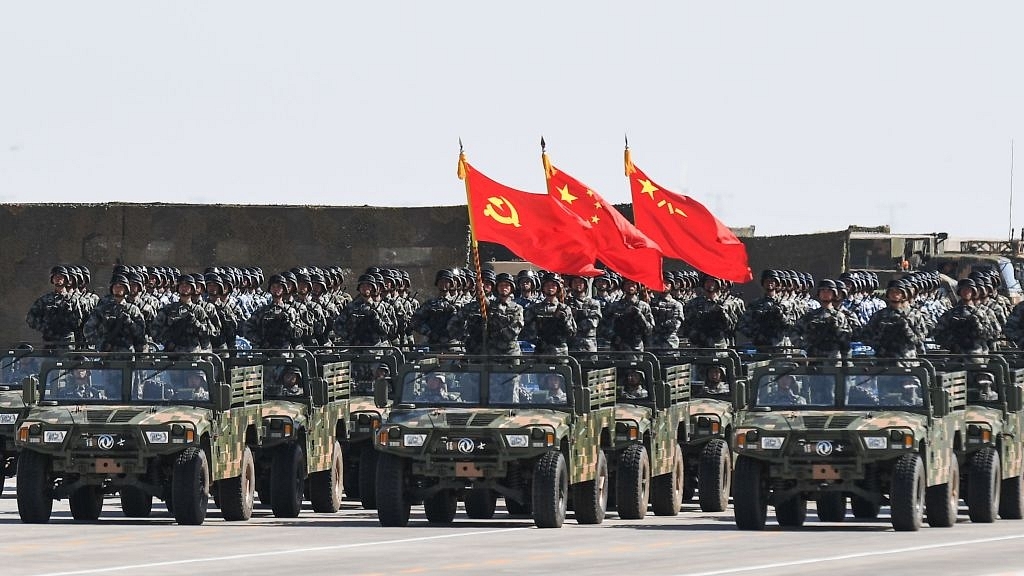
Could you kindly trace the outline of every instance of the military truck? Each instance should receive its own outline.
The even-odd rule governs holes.
[[[614,497],[615,509],[621,519],[641,519],[646,516],[649,503],[655,515],[672,516],[679,513],[683,494],[684,460],[681,444],[687,437],[687,402],[690,397],[690,364],[684,363],[664,367],[652,353],[619,352],[600,352],[575,354],[585,374],[594,369],[616,368],[617,400],[615,408],[615,450],[609,460],[611,487],[609,494]]]
[[[925,509],[930,526],[951,526],[955,523],[959,496],[958,446],[962,446],[966,406],[966,374],[962,371],[938,372],[928,360],[857,359],[840,362],[818,359],[784,359],[755,370],[749,384],[740,383],[735,391],[736,415],[732,446],[737,455],[734,474],[733,501],[736,525],[743,530],[759,530],[765,527],[768,503],[772,503],[780,526],[800,526],[806,520],[807,500],[816,500],[819,520],[840,522],[845,516],[847,494],[853,497],[855,515],[873,517],[884,502],[890,505],[892,526],[899,531],[919,530]]]
[[[31,346],[7,350],[0,358],[0,493],[8,478],[14,477],[17,469],[17,457],[18,451],[15,440],[18,421],[28,413],[29,407],[24,403],[21,390],[26,377],[38,376],[38,370],[43,358],[53,356],[53,352],[35,351]]]
[[[96,520],[101,513],[106,495],[120,493],[121,509],[128,517],[149,517],[154,497],[163,499],[179,524],[202,524],[206,518],[210,491],[218,491],[221,510],[225,520],[248,520],[252,511],[255,482],[254,450],[259,446],[261,435],[262,367],[256,366],[226,368],[218,356],[211,354],[182,355],[90,353],[89,357],[59,357],[42,361],[38,385],[23,386],[23,401],[32,408],[18,426],[16,443],[20,451],[17,475],[18,510],[23,523],[44,523],[50,519],[53,500],[67,498],[74,520]]]
[[[1024,499],[1022,495],[1023,452],[1024,410],[1022,403],[1022,391],[1024,387],[1024,367],[1012,368],[1003,355],[953,355],[931,354],[926,357],[941,371],[964,371],[967,375],[967,403],[964,442],[957,446],[957,455],[960,466],[961,488],[960,495],[966,501],[971,522],[993,522],[997,515],[1004,519],[1021,519],[1024,515]]]
[[[571,493],[577,522],[584,524],[601,524],[606,512],[609,467],[606,454],[615,451],[615,368],[594,369],[584,373],[575,358],[554,356],[484,357],[439,355],[408,362],[397,373],[392,409],[376,436],[378,450],[377,491],[378,519],[383,526],[407,525],[412,501],[422,500],[429,523],[450,523],[454,519],[460,494],[464,497],[468,515],[479,518],[492,516],[498,495],[503,496],[510,513],[531,513],[537,527],[554,528],[562,526]],[[374,385],[377,406],[387,405],[389,387],[379,379]]]
[[[346,361],[319,363],[311,352],[304,350],[259,350],[241,354],[229,363],[231,367],[262,365],[263,384],[262,423],[262,444],[254,450],[256,474],[256,489],[261,502],[269,504],[275,516],[281,518],[295,518],[301,513],[304,493],[308,494],[314,512],[333,513],[340,509],[343,492],[344,459],[341,443],[347,436],[351,385],[350,364]]]
[[[348,347],[322,347],[313,349],[320,364],[345,361],[351,364],[352,389],[349,407],[347,433],[339,436],[345,461],[344,490],[348,498],[359,499],[364,509],[376,509],[376,484],[377,452],[374,446],[374,436],[388,412],[388,407],[378,408],[374,402],[374,381],[381,377],[386,382],[391,382],[392,377],[405,362],[405,355],[400,349],[392,347],[371,347],[352,346]]]

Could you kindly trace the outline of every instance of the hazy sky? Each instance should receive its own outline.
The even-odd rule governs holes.
[[[664,186],[688,193],[732,226],[755,225],[758,234],[798,233],[891,223],[895,231],[1005,237],[1010,226],[1010,141],[1017,136],[1017,159],[1024,157],[1024,2],[796,2],[422,1],[360,2],[0,1],[0,202],[168,202],[412,206],[465,204],[464,187],[455,175],[460,136],[472,164],[492,178],[522,190],[544,191],[538,139],[544,134],[553,162],[615,202],[630,201],[622,166],[623,135],[628,133],[636,164]],[[1013,208],[1013,226],[1024,227],[1024,193]],[[1024,191],[1024,173],[1018,173],[1018,192]]]

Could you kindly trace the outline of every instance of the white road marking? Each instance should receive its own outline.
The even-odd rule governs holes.
[[[1024,534],[939,543],[885,550],[880,550],[824,557],[803,559],[790,561],[731,568],[697,573],[685,573],[685,576],[710,576],[763,570],[837,561],[878,556],[900,554],[942,548],[972,545],[997,542],[1020,539],[1024,539]]]
[[[315,552],[409,543],[425,541],[500,533],[531,529],[526,527],[467,532],[410,538],[326,546],[300,548],[223,556],[135,564],[40,574],[39,576],[65,576],[134,570],[215,562]]]

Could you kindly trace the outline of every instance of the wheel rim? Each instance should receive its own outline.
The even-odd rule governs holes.
[[[915,496],[913,506],[915,518],[919,520],[923,518],[924,512],[924,504],[925,482],[923,474],[918,473],[916,485]]]
[[[334,476],[332,486],[332,497],[335,503],[341,503],[343,492],[343,476],[342,463],[340,458],[335,457],[333,462]]]
[[[558,490],[558,509],[560,515],[564,515],[567,507],[567,498],[568,484],[566,472],[565,472],[564,468],[560,471]]]
[[[254,466],[250,463],[245,469],[243,483],[243,505],[246,510],[251,510],[254,505],[255,479],[254,478]]]
[[[721,459],[721,486],[723,497],[727,502],[731,486],[730,461],[730,455],[727,451],[723,451],[723,455]]]
[[[644,460],[642,468],[640,492],[642,501],[641,502],[642,505],[649,501],[650,472],[650,465],[649,460]],[[646,512],[645,508],[642,512]]]
[[[685,482],[684,473],[681,459],[677,449],[677,452],[674,458],[673,473],[674,476],[673,481],[673,488],[676,501],[681,501]]]

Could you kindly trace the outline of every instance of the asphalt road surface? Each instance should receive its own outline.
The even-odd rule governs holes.
[[[740,532],[734,526],[731,511],[705,515],[693,502],[676,517],[648,517],[641,521],[620,521],[612,512],[602,525],[580,526],[570,517],[562,529],[536,529],[530,520],[508,518],[501,504],[493,521],[469,520],[461,511],[452,526],[429,526],[418,506],[408,528],[380,528],[374,514],[348,501],[337,515],[316,514],[307,509],[298,519],[275,519],[268,508],[258,508],[250,522],[225,522],[213,508],[204,526],[176,526],[161,503],[154,504],[153,516],[143,521],[122,517],[117,498],[107,498],[102,518],[93,524],[72,521],[66,502],[57,502],[49,525],[20,524],[13,483],[9,479],[0,504],[0,574],[292,574],[565,574],[778,574],[795,575],[876,574],[921,575],[1024,573],[1024,521],[1000,521],[990,524],[971,524],[963,508],[959,523],[951,528],[925,528],[915,533],[895,533],[889,525],[886,508],[878,521],[817,522],[812,510],[805,528],[781,530],[769,512],[769,526],[764,532]]]

